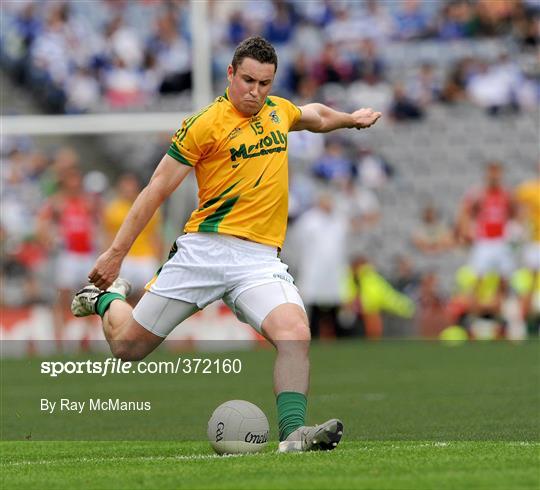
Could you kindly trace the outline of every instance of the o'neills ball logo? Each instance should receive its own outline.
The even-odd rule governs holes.
[[[245,438],[245,442],[250,443],[259,444],[266,443],[268,440],[268,431],[265,432],[261,434],[256,434],[249,432],[246,434]]]
[[[223,422],[219,422],[217,425],[216,434],[216,442],[218,442],[222,440],[223,438],[224,428],[224,424]]]

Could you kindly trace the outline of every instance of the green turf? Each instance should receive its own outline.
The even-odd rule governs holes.
[[[445,443],[401,441],[393,442],[346,442],[335,452],[279,455],[270,450],[261,454],[225,458],[211,455],[205,443],[133,442],[127,443],[115,442],[99,443],[61,442],[13,443],[2,446],[2,488],[11,489],[22,488],[59,489],[158,488],[303,489],[333,488],[348,489],[465,489],[470,488],[497,489],[537,489],[540,482],[538,464],[540,446],[536,443],[462,441]]]
[[[427,342],[395,342],[373,343],[352,342],[315,345],[312,352],[312,384],[308,410],[309,423],[336,416],[345,422],[345,437],[336,452],[282,456],[275,454],[277,432],[271,382],[273,354],[271,350],[210,355],[214,357],[241,357],[244,369],[241,375],[84,376],[67,376],[51,379],[39,373],[39,360],[2,360],[2,488],[372,488],[376,489],[467,488],[540,488],[540,343],[534,342],[518,343],[473,343],[455,347]],[[270,419],[272,441],[265,453],[259,455],[221,458],[213,456],[205,437],[206,423],[213,408],[226,399],[245,398],[261,406]],[[93,396],[116,396],[121,398],[153,400],[151,413],[40,414],[38,403],[42,396],[84,399]],[[173,355],[159,352],[152,359],[171,359]]]

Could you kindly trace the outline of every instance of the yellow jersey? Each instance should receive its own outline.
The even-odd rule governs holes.
[[[161,260],[161,251],[156,249],[156,241],[154,237],[161,232],[161,216],[158,209],[153,217],[142,231],[133,244],[128,254],[129,257],[135,257],[139,258],[146,257],[153,257]],[[105,228],[110,237],[114,237],[128,213],[133,203],[125,199],[118,198],[109,203],[105,210],[104,222]]]
[[[185,232],[217,232],[241,237],[260,243],[281,247],[285,238],[288,212],[288,183],[287,140],[289,129],[301,118],[301,110],[288,100],[276,96],[267,97],[264,106],[255,116],[247,117],[238,112],[229,99],[227,90],[224,95],[216,98],[214,102],[198,113],[184,120],[182,126],[173,136],[171,145],[167,153],[181,163],[194,167],[198,184],[198,208],[194,210],[184,229]]]
[[[525,182],[516,189],[516,199],[518,202],[525,210],[529,228],[531,241],[540,242],[540,179]]]

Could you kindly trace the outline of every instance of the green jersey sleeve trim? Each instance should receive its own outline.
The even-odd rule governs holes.
[[[183,164],[192,167],[194,166],[179,152],[174,143],[172,143],[169,148],[167,152],[168,155],[172,157],[179,162]]]

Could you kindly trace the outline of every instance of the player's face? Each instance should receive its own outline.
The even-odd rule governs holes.
[[[487,178],[488,186],[493,187],[498,187],[501,185],[502,179],[502,170],[500,166],[492,165],[488,167],[487,174]]]
[[[247,116],[251,116],[259,112],[264,104],[265,100],[271,89],[275,74],[275,64],[261,63],[251,58],[244,58],[241,63],[237,66],[236,72],[233,72],[233,66],[229,65],[227,73],[227,77],[230,84],[229,89],[229,96],[232,103],[238,111]]]

